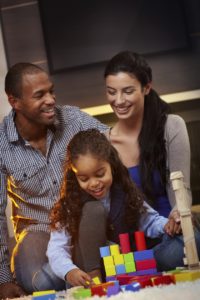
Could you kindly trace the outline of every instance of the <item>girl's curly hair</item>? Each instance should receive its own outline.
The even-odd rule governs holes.
[[[72,169],[72,165],[80,155],[84,155],[88,153],[100,160],[106,161],[110,164],[113,178],[113,184],[116,184],[122,188],[125,196],[125,217],[127,224],[138,227],[140,215],[145,211],[143,204],[144,196],[135,185],[129,175],[127,168],[123,165],[115,148],[109,142],[104,134],[95,129],[90,129],[88,130],[79,132],[73,137],[68,146],[67,151],[67,158],[65,168],[65,176],[63,181],[59,200],[57,202],[53,208],[50,219],[51,219],[51,225],[52,229],[65,228],[75,240],[77,237],[78,231],[82,210],[84,203],[84,199],[89,196],[86,192],[81,189],[74,173]],[[111,202],[112,200],[112,192],[111,194]]]

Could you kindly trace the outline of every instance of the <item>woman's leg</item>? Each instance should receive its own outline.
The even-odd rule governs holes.
[[[46,254],[47,246],[49,239],[49,234],[44,232],[23,232],[13,252],[12,259],[13,270],[15,274],[17,282],[22,286],[27,293],[31,293],[36,290],[58,289],[62,289],[65,287],[64,282],[57,277],[50,269],[47,264],[48,260]],[[35,275],[38,274],[38,276]]]
[[[170,235],[164,234],[163,238],[161,243],[153,248],[157,266],[158,271],[166,271],[175,269],[176,267],[180,267],[184,266],[183,257],[184,259],[184,247],[183,236],[181,235],[177,235],[173,237],[168,236]],[[200,233],[196,228],[194,231],[197,250],[199,258],[200,258]]]

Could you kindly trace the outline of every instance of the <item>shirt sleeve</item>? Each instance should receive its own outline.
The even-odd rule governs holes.
[[[51,267],[54,273],[60,278],[64,280],[65,280],[65,275],[70,271],[73,269],[78,268],[72,261],[71,254],[72,247],[71,244],[71,238],[69,234],[63,229],[62,230],[52,231],[50,237],[50,238],[47,249],[47,254],[49,261]]]
[[[191,159],[189,138],[185,122],[180,116],[174,115],[169,115],[167,120],[165,132],[166,143],[167,155],[167,162],[170,173],[177,171],[182,171],[184,178],[184,182],[186,189],[188,197],[189,204],[192,205],[192,199],[190,187],[190,159]],[[175,192],[173,191],[172,184],[169,179],[167,187],[167,192],[171,207],[175,209],[176,205]]]
[[[95,128],[102,132],[108,129],[108,126],[102,123],[97,119],[86,113],[82,111],[81,112],[81,121],[83,128],[82,130],[86,130],[90,128]]]
[[[144,203],[144,207],[146,208],[146,212],[143,214],[142,215],[140,219],[139,230],[144,231],[144,232],[147,237],[154,238],[162,236],[164,233],[164,227],[167,222],[168,222],[168,219],[164,217],[159,215],[157,211],[156,211],[145,202]]]
[[[5,212],[7,204],[7,178],[5,174],[2,169],[1,161],[1,157],[0,160],[0,285],[1,283],[12,282],[13,278],[10,269],[9,257],[8,244],[8,234],[7,221]]]

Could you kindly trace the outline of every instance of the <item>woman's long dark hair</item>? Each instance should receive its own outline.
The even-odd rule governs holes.
[[[160,176],[161,182],[164,188],[168,180],[168,172],[166,164],[167,157],[166,156],[166,148],[164,136],[164,133],[167,116],[170,112],[170,108],[168,104],[161,99],[155,90],[151,89],[150,93],[145,96],[143,123],[139,136],[140,158],[140,173],[143,191],[147,197],[147,201],[151,204],[155,201],[153,189],[153,172],[158,169]],[[141,84],[142,88],[146,86],[147,84],[152,82],[152,71],[144,58],[139,54],[129,51],[124,51],[119,53],[110,60],[107,65],[104,74],[104,79],[109,75],[115,75],[120,72],[124,72],[132,76],[136,77]]]
[[[51,225],[53,229],[65,228],[70,233],[73,238],[73,240],[77,238],[78,230],[85,197],[91,197],[84,192],[80,187],[76,178],[75,174],[72,169],[72,165],[80,155],[90,154],[100,160],[106,161],[110,164],[113,178],[113,184],[116,184],[121,187],[125,195],[125,216],[127,224],[137,227],[139,223],[140,215],[145,211],[143,207],[143,195],[137,188],[130,177],[127,168],[122,163],[115,148],[109,142],[104,134],[95,129],[91,129],[79,132],[73,137],[68,146],[67,151],[67,159],[65,169],[65,177],[63,181],[60,198],[53,208],[51,215]]]

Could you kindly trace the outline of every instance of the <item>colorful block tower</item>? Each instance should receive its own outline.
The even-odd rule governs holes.
[[[103,260],[107,280],[113,279],[113,276],[117,276],[123,274],[130,274],[131,276],[152,274],[156,274],[157,272],[156,266],[156,262],[154,257],[153,250],[146,250],[146,243],[145,238],[143,232],[137,231],[134,235],[137,251],[131,253],[130,241],[128,233],[124,233],[119,235],[120,245],[116,244],[110,246],[102,247],[100,249],[100,254]]]

